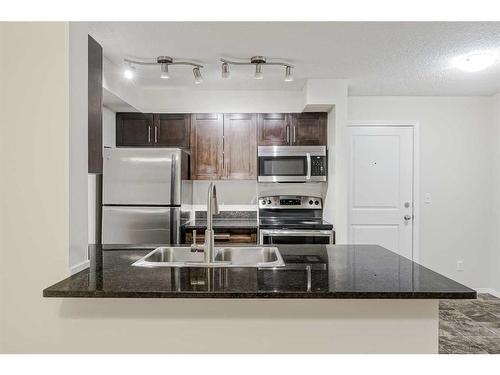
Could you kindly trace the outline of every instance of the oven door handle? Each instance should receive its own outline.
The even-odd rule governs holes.
[[[306,153],[307,167],[307,173],[306,180],[310,180],[311,178],[311,155],[310,153]]]
[[[277,235],[300,236],[331,236],[333,231],[329,230],[302,230],[304,231],[298,230],[260,230],[261,234],[264,235]]]

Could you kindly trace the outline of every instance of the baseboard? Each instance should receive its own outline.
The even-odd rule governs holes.
[[[81,271],[89,267],[90,266],[90,262],[91,261],[87,260],[80,263],[70,267],[70,274],[72,275]]]
[[[487,293],[499,298],[500,298],[500,292],[490,288],[476,288],[474,289],[478,292],[476,293]]]

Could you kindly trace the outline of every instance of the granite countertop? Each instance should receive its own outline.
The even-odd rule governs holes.
[[[276,269],[236,268],[146,268],[130,266],[150,251],[152,247],[112,247],[103,249],[99,246],[91,246],[91,267],[67,278],[43,290],[44,297],[128,298],[282,298],[305,299],[311,298],[328,299],[344,298],[415,299],[465,299],[476,298],[476,292],[467,287],[379,246],[372,245],[279,245],[279,249],[286,264],[284,268]]]

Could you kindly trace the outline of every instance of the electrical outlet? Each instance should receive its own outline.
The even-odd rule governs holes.
[[[457,271],[462,272],[464,271],[463,265],[463,261],[459,260],[461,261],[457,261]]]

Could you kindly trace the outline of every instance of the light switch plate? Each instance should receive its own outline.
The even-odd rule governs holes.
[[[430,204],[432,200],[431,194],[429,193],[425,193],[424,197],[424,201],[426,204]]]

